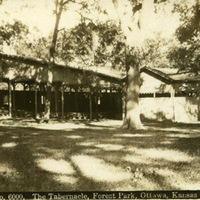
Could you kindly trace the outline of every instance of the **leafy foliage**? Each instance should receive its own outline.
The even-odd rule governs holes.
[[[170,52],[169,56],[174,66],[178,66],[181,71],[186,71],[198,73],[198,72],[200,69],[200,34],[196,35],[198,36],[194,36],[186,41],[186,42],[181,43]]]
[[[177,30],[177,36],[180,41],[181,42],[185,42],[185,41],[190,39],[193,37],[197,36],[200,26],[200,5],[198,2],[198,0],[196,0],[196,3],[189,3],[186,1],[179,1],[174,4],[174,12],[179,12],[181,17],[182,24]]]
[[[99,24],[95,26],[95,25],[91,23],[85,24],[87,23],[82,23],[77,26],[69,31],[64,31],[60,33],[57,45],[57,57],[62,60],[70,62],[74,62],[81,65],[92,66],[97,65],[113,67],[118,69],[122,69],[124,65],[125,49],[125,45],[123,40],[123,36],[120,31],[118,27],[111,23],[105,23]]]
[[[15,21],[13,24],[5,23],[0,27],[0,45],[3,45],[4,40],[8,45],[12,45],[13,44],[18,40],[24,39],[22,38],[29,33],[28,28],[28,27],[21,22],[19,21]]]
[[[97,50],[96,57],[96,63],[102,63],[106,65],[108,65],[114,68],[119,70],[123,70],[123,66],[125,65],[125,48],[124,37],[120,29],[120,28],[113,24],[108,22],[109,23],[104,24],[102,24],[98,27],[99,39],[99,44],[100,44]]]
[[[177,30],[177,37],[179,41],[178,45],[174,48],[172,50],[169,55],[169,57],[174,66],[179,66],[180,70],[183,71],[188,71],[196,73],[198,73],[200,69],[200,6],[197,0],[196,3],[191,5],[183,2],[180,4],[175,5],[175,10],[177,11],[178,10],[181,14],[182,24]]]

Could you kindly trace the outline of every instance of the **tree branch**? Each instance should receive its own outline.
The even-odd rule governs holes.
[[[85,16],[83,16],[83,14],[77,11],[73,11],[77,13],[81,16],[81,19],[86,19],[90,21],[96,28],[98,26],[89,18]]]
[[[58,32],[63,31],[61,30],[65,30],[65,28],[61,28],[63,29],[58,29]]]
[[[71,2],[74,3],[78,3],[74,0],[67,0],[65,1],[64,1],[62,5],[63,7],[67,4]]]

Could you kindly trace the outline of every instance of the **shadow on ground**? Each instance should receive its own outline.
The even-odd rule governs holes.
[[[199,145],[200,141],[199,127],[188,125],[177,125],[147,124],[146,130],[136,131],[132,132],[120,129],[118,124],[114,121],[88,123],[88,122],[67,123],[37,124],[31,122],[31,125],[24,122],[19,125],[11,120],[6,124],[1,122],[0,131],[0,191],[40,191],[99,190],[146,190],[199,189],[200,181],[200,171],[199,167],[200,155]]]

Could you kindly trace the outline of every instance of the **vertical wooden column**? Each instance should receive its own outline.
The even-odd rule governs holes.
[[[78,87],[76,87],[75,90],[75,112],[78,112]]]
[[[9,78],[8,87],[8,98],[9,112],[9,117],[12,117],[12,86],[11,81]]]
[[[127,89],[125,84],[126,83],[122,84],[122,92],[121,90],[122,94],[122,120],[125,120],[126,114],[126,91]]]
[[[58,111],[58,87],[56,84],[54,88],[55,88],[55,112],[57,115]]]
[[[37,100],[37,98],[38,100],[37,95],[38,97],[37,92],[38,94],[37,89],[37,84],[35,84],[35,118],[37,118],[38,107]]]
[[[61,110],[62,114],[62,118],[64,118],[64,86],[62,83],[61,88],[61,106],[62,112]]]
[[[122,94],[122,120],[126,119],[125,118],[126,104],[126,100],[125,95]]]
[[[198,119],[196,120],[200,121],[200,97],[199,96],[197,97],[198,103]]]
[[[96,103],[95,101],[96,105],[96,116],[98,120],[99,117],[99,106],[98,102],[99,98],[99,90],[97,88],[96,95]]]
[[[173,118],[172,119],[174,123],[176,121],[175,112],[175,98],[174,100],[175,96],[175,91],[172,85],[171,94],[172,103],[172,107],[173,117],[172,115]]]
[[[89,117],[91,121],[93,117],[92,114],[92,90],[90,87],[90,91],[89,102]]]
[[[15,114],[16,107],[16,103],[15,92],[15,83],[13,83],[13,97],[12,101],[13,105],[13,110]]]
[[[109,107],[109,111],[108,112],[110,113],[108,113],[110,117],[112,117],[113,119],[114,113],[113,115],[114,111],[113,108],[112,95],[112,88],[110,87],[108,91],[109,91],[109,103],[108,101]]]
[[[23,98],[24,109],[24,113],[25,115],[26,105],[26,87],[24,82],[23,87],[24,85]]]

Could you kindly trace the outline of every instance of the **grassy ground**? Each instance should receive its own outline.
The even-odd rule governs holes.
[[[196,189],[200,189],[200,133],[198,125],[176,124],[145,124],[146,130],[132,132],[120,129],[120,122],[114,121],[104,121],[90,124],[77,122],[77,123],[52,122],[49,124],[37,124],[33,121],[11,120],[0,120],[0,191],[40,191],[99,190],[149,190]]]

